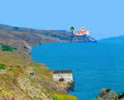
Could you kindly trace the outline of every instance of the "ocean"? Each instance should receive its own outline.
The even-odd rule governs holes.
[[[37,62],[42,63],[47,65],[49,69],[56,70],[72,70],[73,72],[74,79],[75,83],[75,91],[70,94],[72,95],[76,95],[78,99],[79,100],[95,100],[96,97],[102,88],[109,88],[115,90],[117,93],[124,92],[124,42],[109,42],[99,41],[101,42],[93,43],[49,43],[38,46],[33,47],[32,54],[32,59]]]

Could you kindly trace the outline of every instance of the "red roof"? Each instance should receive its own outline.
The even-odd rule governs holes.
[[[72,73],[72,70],[65,70],[61,71],[54,71],[54,74],[59,73]]]

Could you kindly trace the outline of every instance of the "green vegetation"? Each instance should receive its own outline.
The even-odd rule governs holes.
[[[59,94],[53,96],[53,100],[77,100],[76,96],[66,95],[57,95]]]
[[[0,45],[0,49],[3,51],[12,51],[10,52],[15,51],[18,49],[13,47],[12,47],[8,45],[2,45],[1,47]]]
[[[72,26],[70,28],[71,33],[73,34],[73,32],[75,28]]]
[[[33,72],[31,72],[30,75],[32,77],[36,74]]]
[[[12,91],[8,91],[5,89],[1,89],[0,94],[0,96],[4,96],[2,95],[7,96],[12,94]]]
[[[0,64],[0,69],[5,69],[5,66],[2,64]]]

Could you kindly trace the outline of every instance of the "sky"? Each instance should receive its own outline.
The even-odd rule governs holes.
[[[82,26],[83,26],[90,31],[90,35],[95,38],[98,39],[108,38],[110,37],[124,35],[124,0],[0,0],[0,24],[5,24],[14,26],[25,27],[40,29],[53,30],[67,30],[69,31],[70,26],[74,26],[76,32]]]

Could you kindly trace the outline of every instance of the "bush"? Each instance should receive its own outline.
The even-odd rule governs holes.
[[[66,95],[54,95],[53,98],[53,100],[77,100],[76,96]]]
[[[33,72],[31,72],[30,75],[32,77],[36,74]]]
[[[0,64],[0,69],[5,69],[5,66],[2,64]]]
[[[17,49],[18,48],[14,48],[8,45],[2,45],[1,48],[3,51],[16,51]]]

